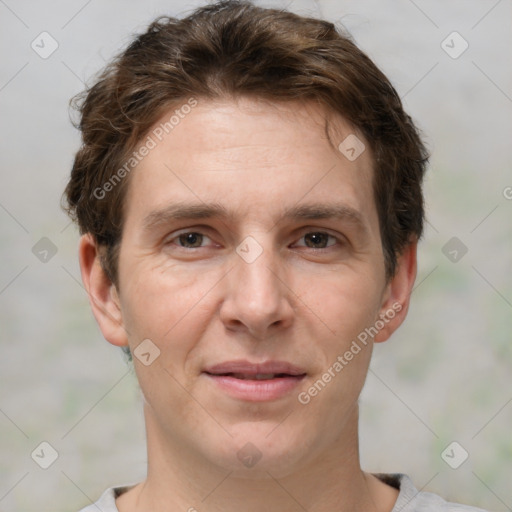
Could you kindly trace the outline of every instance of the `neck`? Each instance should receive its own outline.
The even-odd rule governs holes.
[[[116,503],[120,512],[135,512],[146,510],[157,512],[173,512],[177,510],[192,512],[200,511],[217,512],[253,512],[281,510],[293,512],[361,511],[370,512],[390,512],[397,497],[397,491],[361,470],[359,460],[357,406],[335,444],[316,451],[315,456],[288,464],[267,462],[264,457],[252,467],[246,468],[240,464],[235,468],[218,465],[213,457],[206,457],[187,444],[185,439],[170,439],[160,428],[148,405],[144,404],[148,444],[148,475],[146,480],[117,499]]]

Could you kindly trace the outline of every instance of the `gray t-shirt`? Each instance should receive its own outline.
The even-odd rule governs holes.
[[[487,512],[482,509],[460,504],[448,502],[439,496],[428,492],[421,492],[417,490],[408,476],[404,474],[374,474],[384,482],[400,490],[396,503],[391,512]],[[133,486],[122,486],[107,489],[96,503],[83,508],[80,512],[119,512],[115,503],[115,499],[123,493],[130,489]]]

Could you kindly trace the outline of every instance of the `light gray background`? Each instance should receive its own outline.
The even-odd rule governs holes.
[[[512,283],[512,174],[511,170],[512,122],[512,4],[510,0],[406,1],[299,1],[267,4],[344,23],[356,40],[392,80],[411,115],[422,128],[433,155],[426,185],[429,224],[420,248],[419,273],[409,317],[391,341],[377,347],[361,402],[362,461],[366,470],[409,473],[417,486],[452,499],[499,511],[512,510],[512,345],[511,341]],[[80,139],[68,119],[67,102],[100,67],[158,14],[184,15],[202,2],[172,1],[32,1],[0,0],[1,65],[0,69],[1,177],[0,200],[0,373],[0,511],[75,511],[97,497],[109,485],[138,481],[144,476],[146,455],[140,391],[119,350],[104,341],[94,321],[80,280],[77,259],[78,234],[58,205]],[[53,445],[59,456],[45,471],[30,456],[43,440]],[[458,469],[451,469],[440,454],[454,440],[470,454]],[[42,59],[30,45],[45,30],[60,44],[50,58]],[[470,44],[467,50],[455,60],[440,45],[455,30]],[[469,250],[457,263],[443,254],[443,246],[454,236]],[[32,249],[43,236],[51,240],[58,252],[44,263]],[[458,460],[462,453],[457,447],[449,461]]]

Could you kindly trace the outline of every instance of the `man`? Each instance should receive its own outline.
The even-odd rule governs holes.
[[[83,144],[77,154],[66,193],[69,213],[78,221],[82,235],[79,251],[82,276],[95,316],[106,340],[134,355],[133,362],[144,397],[148,458],[148,478],[140,484],[108,489],[88,511],[240,511],[428,511],[475,510],[417,490],[406,475],[375,475],[361,470],[358,449],[358,398],[366,378],[373,344],[387,340],[405,319],[416,272],[416,245],[422,233],[424,212],[421,185],[428,157],[420,137],[389,81],[347,37],[339,34],[331,23],[229,0],[201,8],[183,20],[159,18],[117,58],[79,99]]]

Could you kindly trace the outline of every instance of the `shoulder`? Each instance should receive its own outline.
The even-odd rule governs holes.
[[[114,487],[109,488],[105,490],[98,500],[90,505],[80,510],[79,512],[98,512],[99,509],[102,512],[119,512],[116,503],[116,498],[136,485],[134,484],[128,484],[130,485],[125,485]]]
[[[449,502],[437,495],[429,492],[418,491],[409,477],[404,474],[375,474],[379,479],[392,486],[399,489],[399,495],[392,512],[487,512],[482,509],[466,505]],[[116,498],[134,486],[135,484],[109,488],[102,494],[98,501],[80,510],[79,512],[98,512],[99,509],[103,512],[119,512],[116,506]]]
[[[486,512],[485,510],[467,505],[449,502],[437,495],[429,492],[418,491],[409,477],[404,474],[376,474],[377,477],[386,483],[399,489],[399,495],[392,512]]]

